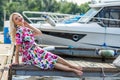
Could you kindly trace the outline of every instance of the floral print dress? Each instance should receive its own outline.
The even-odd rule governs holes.
[[[45,50],[44,50],[37,45],[34,40],[34,36],[32,32],[29,28],[20,26],[20,27],[17,28],[16,33],[16,37],[15,35],[16,43],[14,44],[19,45],[21,45],[20,50],[19,50],[22,55],[22,61],[25,65],[26,64],[34,65],[42,69],[50,69],[54,68],[54,64],[56,63],[58,56],[54,54],[52,54],[52,53]]]

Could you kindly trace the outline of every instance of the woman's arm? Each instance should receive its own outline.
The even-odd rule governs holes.
[[[15,56],[15,60],[14,64],[19,64],[19,51],[20,45],[16,45]]]
[[[35,36],[40,35],[43,33],[38,29],[34,27],[31,26],[28,22],[24,21],[24,23],[25,27],[26,27],[30,28],[33,32],[33,33]]]
[[[20,45],[16,45],[15,56],[15,62],[9,65],[9,67],[12,67],[12,65],[18,65],[19,63],[19,49]]]

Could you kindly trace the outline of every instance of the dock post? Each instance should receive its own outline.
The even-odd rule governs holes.
[[[10,67],[9,71],[8,75],[9,73],[8,80],[12,80],[12,68]]]

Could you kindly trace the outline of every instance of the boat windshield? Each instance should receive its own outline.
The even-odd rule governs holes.
[[[82,16],[78,22],[82,23],[86,23],[90,21],[91,19],[92,18],[99,12],[100,8],[92,8],[83,16]]]

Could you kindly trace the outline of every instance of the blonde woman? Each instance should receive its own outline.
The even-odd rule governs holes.
[[[19,63],[19,51],[22,55],[22,61],[24,64],[28,64],[32,65],[31,64],[36,66],[42,69],[53,69],[53,68],[66,71],[72,71],[78,75],[79,76],[81,76],[83,74],[82,69],[80,66],[76,66],[72,65],[69,63],[64,59],[57,55],[53,54],[50,52],[46,51],[39,47],[37,45],[34,40],[34,36],[38,35],[42,35],[42,32],[38,29],[34,27],[33,27],[26,22],[23,18],[21,14],[17,13],[12,13],[10,17],[10,25],[9,29],[12,43],[13,44],[16,46],[15,55],[15,61],[12,65],[20,64]]]

